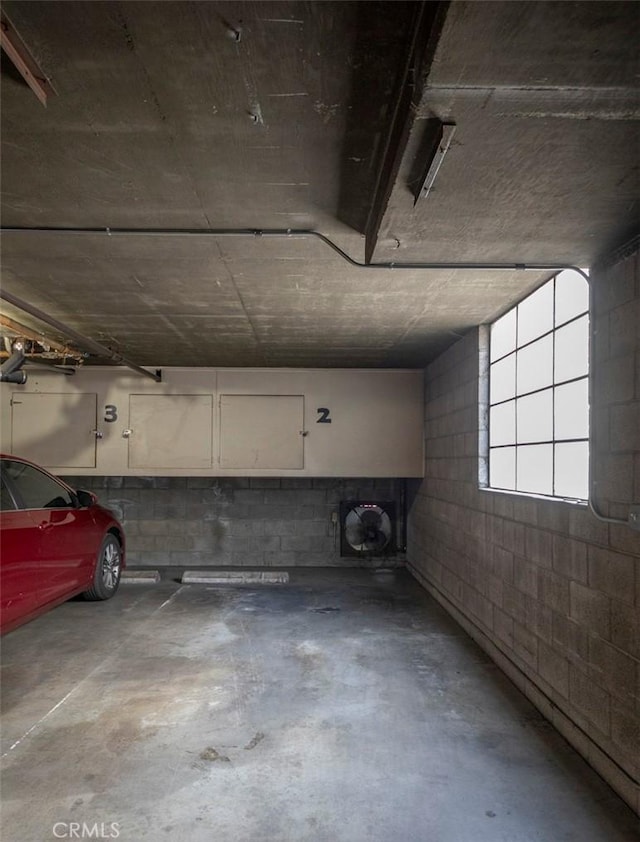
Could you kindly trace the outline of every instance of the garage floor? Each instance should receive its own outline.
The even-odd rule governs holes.
[[[154,586],[127,584],[112,602],[93,605],[74,600],[7,636],[3,641],[2,702],[2,839],[30,842],[61,838],[118,838],[127,842],[170,840],[194,842],[391,842],[613,842],[637,839],[638,825],[632,813],[546,722],[484,655],[405,572],[377,575],[367,571],[299,571],[292,572],[290,585],[250,587],[183,586],[171,580]]]

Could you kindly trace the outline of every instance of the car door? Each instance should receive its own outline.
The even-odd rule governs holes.
[[[91,584],[96,540],[96,526],[89,510],[85,508],[78,508],[69,490],[49,474],[29,464],[8,460],[3,468],[18,493],[24,507],[34,521],[38,536],[38,554],[39,572],[38,605],[44,605]]]
[[[39,550],[39,531],[30,513],[20,509],[4,479],[0,475],[0,623],[2,630],[6,630],[33,611],[39,603],[39,585],[40,581],[38,556]]]

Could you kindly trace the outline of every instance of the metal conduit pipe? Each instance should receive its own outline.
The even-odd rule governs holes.
[[[0,297],[19,309],[30,314],[39,320],[49,325],[75,341],[86,350],[105,358],[115,363],[126,366],[140,374],[150,378],[157,382],[161,382],[161,375],[159,371],[151,372],[137,365],[126,358],[103,345],[79,333],[56,319],[8,292],[0,289]]]
[[[122,236],[171,236],[204,237],[247,236],[258,237],[292,237],[309,236],[318,239],[353,267],[366,269],[407,270],[451,269],[458,270],[554,271],[572,270],[584,277],[589,286],[589,350],[590,368],[588,381],[589,385],[589,414],[590,438],[594,437],[594,430],[595,332],[595,321],[592,317],[594,300],[593,291],[589,275],[580,268],[571,264],[552,262],[548,263],[426,262],[361,262],[354,259],[327,236],[312,229],[258,229],[248,228],[198,229],[150,228],[140,229],[103,227],[99,228],[84,227],[74,228],[41,226],[37,227],[0,227],[0,233],[59,234]],[[594,516],[603,522],[628,525],[627,520],[604,516],[598,509],[595,499],[595,459],[594,448],[589,446],[589,507]],[[123,361],[127,365],[157,380],[150,372]]]
[[[428,269],[515,270],[556,270],[577,268],[569,264],[547,263],[512,263],[498,262],[494,263],[426,262],[361,262],[354,259],[327,236],[312,229],[255,229],[251,228],[199,229],[150,228],[139,229],[102,227],[81,227],[67,228],[39,226],[40,227],[0,227],[0,233],[57,234],[123,236],[144,236],[229,237],[248,236],[257,238],[264,237],[282,237],[286,238],[308,236],[318,239],[351,265],[357,268],[390,270],[397,269],[417,270]]]
[[[594,407],[596,362],[595,351],[595,336],[596,330],[595,326],[594,309],[595,299],[593,287],[590,277],[585,271],[578,267],[572,266],[571,269],[581,275],[587,281],[589,293],[589,346],[588,350],[589,358],[588,392],[589,408],[589,433],[590,437],[589,448],[589,494],[588,505],[591,512],[598,520],[608,523],[628,525],[628,521],[623,519],[605,516],[599,511],[595,498],[595,492],[597,483],[595,477],[595,449],[592,445],[595,435],[595,411]]]
[[[11,357],[4,361],[0,367],[0,382],[10,382],[23,385],[27,379],[26,373],[21,370],[25,360],[24,350],[20,349],[14,352]]]
[[[31,359],[27,359],[24,366],[30,370],[35,369],[44,370],[65,376],[73,376],[76,372],[76,368],[62,366],[55,363],[42,360],[35,361]]]
[[[595,448],[591,445],[595,437],[595,410],[594,406],[595,396],[595,381],[596,365],[595,342],[596,331],[595,322],[595,298],[594,289],[589,276],[580,269],[576,269],[587,281],[589,288],[589,370],[588,385],[590,442],[589,447],[589,497],[588,504],[591,511],[598,520],[608,523],[629,525],[628,521],[623,519],[604,516],[599,512],[595,499],[597,481],[595,477]]]

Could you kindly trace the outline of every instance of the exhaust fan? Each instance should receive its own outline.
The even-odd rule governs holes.
[[[341,545],[341,556],[358,557],[364,557],[394,555],[396,551],[395,530],[395,502],[362,502],[344,501],[340,503]]]

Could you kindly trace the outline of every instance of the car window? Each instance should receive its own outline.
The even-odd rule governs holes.
[[[8,511],[15,510],[17,507],[2,477],[0,477],[0,511]]]
[[[2,463],[3,473],[11,479],[21,498],[26,509],[33,509],[70,507],[74,505],[71,496],[66,488],[47,475],[32,466],[23,463],[7,460]]]

